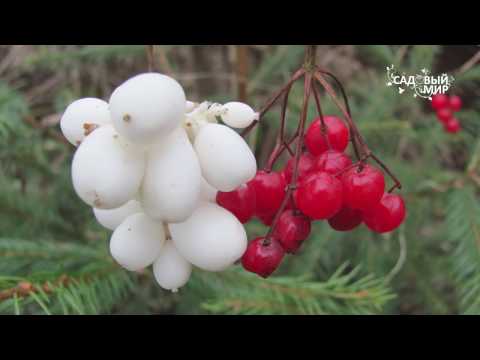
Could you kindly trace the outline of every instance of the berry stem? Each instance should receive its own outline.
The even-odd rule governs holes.
[[[164,229],[166,240],[171,240],[172,238],[171,234],[168,224],[169,223],[163,222],[162,223]]]
[[[356,138],[361,147],[363,154],[364,155],[369,151],[367,146],[356,125],[353,121],[349,113],[346,108],[339,100],[335,92],[329,83],[325,79],[319,71],[315,71],[315,77],[330,96],[334,102],[343,114],[346,119],[351,131],[352,138]]]
[[[332,78],[335,82],[339,88],[342,95],[345,106],[347,112],[350,116],[351,118],[351,112],[348,100],[344,86],[336,76],[330,72],[319,68],[318,66],[317,68],[319,72],[328,76]],[[360,157],[358,149],[357,141],[356,137],[352,136],[350,140],[352,144],[354,151],[357,160],[360,160]],[[349,127],[350,133],[354,133],[351,124],[347,122]]]
[[[302,68],[297,70],[294,74],[284,86],[280,89],[268,100],[266,104],[259,112],[258,119],[254,120],[241,134],[242,137],[245,137],[258,123],[265,114],[275,103],[281,96],[283,94],[287,91],[293,83],[299,79],[305,74],[305,70]]]
[[[276,144],[268,160],[267,165],[265,168],[265,171],[270,172],[272,169],[276,160],[277,160],[285,148],[287,147],[290,153],[292,154],[292,151],[286,143],[285,140],[286,111],[288,103],[288,99],[292,84],[291,84],[285,89],[284,96],[282,102],[281,118],[281,122],[280,129]]]
[[[338,99],[334,91],[330,85],[325,79],[322,75],[320,71],[315,71],[315,77],[320,83],[346,118],[350,128],[352,132],[352,138],[355,137],[358,141],[361,147],[362,157],[363,160],[360,162],[364,162],[368,157],[372,157],[385,171],[392,179],[395,183],[394,187],[390,190],[392,191],[396,188],[401,189],[401,184],[398,179],[380,159],[371,152],[362,136],[359,131],[356,125],[353,121],[348,111]]]
[[[323,113],[321,109],[321,106],[317,89],[315,85],[317,84],[313,83],[312,84],[312,88],[315,100],[317,111],[318,111],[321,123],[321,130],[322,136],[324,139],[326,143],[329,150],[333,149],[332,148],[329,140],[327,131],[327,127],[324,121]]]
[[[278,222],[279,219],[292,195],[293,190],[295,190],[297,186],[298,175],[300,155],[301,155],[302,151],[305,130],[305,126],[308,110],[308,104],[312,88],[312,80],[313,78],[311,73],[306,73],[304,83],[304,96],[299,124],[298,135],[298,140],[296,146],[294,165],[291,182],[287,186],[286,193],[280,206],[275,215],[270,228],[265,238],[269,239]]]

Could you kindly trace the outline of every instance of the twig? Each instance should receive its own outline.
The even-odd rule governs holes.
[[[236,45],[236,70],[237,92],[237,96],[239,101],[246,103],[247,101],[247,87],[248,65],[248,52],[247,46],[243,45]]]
[[[476,52],[474,56],[473,56],[466,62],[457,70],[457,74],[462,74],[466,72],[472,68],[479,60],[480,62],[480,51],[479,51],[477,52]]]
[[[390,282],[399,272],[402,268],[405,262],[407,255],[407,246],[405,236],[403,232],[401,232],[398,237],[400,249],[400,252],[399,257],[394,267],[385,278],[386,282]]]
[[[244,130],[241,134],[244,137],[254,128],[265,114],[275,103],[293,83],[302,77],[305,73],[304,69],[299,69],[282,88],[277,91],[267,102],[265,106],[260,110],[258,119],[256,120],[250,125],[246,128]]]
[[[30,282],[26,281],[21,281],[14,287],[0,291],[0,302],[10,298],[15,297],[26,297],[33,293],[38,292],[42,289],[46,294],[51,293],[54,291],[47,281],[42,286],[34,285]],[[61,275],[55,283],[54,286],[65,286],[72,280],[66,275]]]
[[[154,45],[146,45],[146,51],[147,61],[148,71],[150,72],[154,71]]]
[[[173,70],[167,56],[165,49],[161,46],[157,46],[156,48],[158,53],[158,57],[160,64],[160,69],[163,73],[167,75],[171,75],[173,72]]]

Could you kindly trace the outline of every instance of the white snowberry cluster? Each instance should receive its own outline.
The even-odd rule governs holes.
[[[64,135],[77,148],[72,161],[72,180],[75,191],[84,202],[93,207],[94,215],[100,224],[113,231],[110,241],[110,253],[121,266],[131,271],[139,271],[153,264],[154,276],[161,287],[174,291],[185,284],[191,275],[192,265],[207,271],[222,271],[236,262],[246,250],[247,240],[245,229],[233,214],[216,204],[215,199],[217,191],[231,191],[255,177],[257,166],[255,157],[242,137],[229,127],[245,128],[259,117],[247,104],[232,102],[223,105],[206,102],[198,104],[186,100],[184,90],[176,80],[158,73],[145,73],[127,80],[113,92],[108,103],[97,98],[84,98],[70,104],[63,115],[60,126]],[[218,124],[219,117],[226,125]]]

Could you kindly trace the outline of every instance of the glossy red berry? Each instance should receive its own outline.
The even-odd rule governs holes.
[[[316,172],[309,175],[300,182],[297,189],[294,193],[294,200],[298,209],[306,215],[315,220],[326,219],[335,215],[341,208],[343,203],[342,184],[340,180],[325,172]]]
[[[363,213],[363,219],[368,228],[375,232],[382,233],[389,232],[397,228],[405,220],[406,210],[404,202],[401,196],[393,194],[385,193],[380,202],[370,209]]]
[[[311,154],[305,151],[299,158],[298,171],[298,179],[305,177],[307,174],[313,170],[315,166],[315,162],[316,158]],[[294,170],[295,160],[295,156],[289,159],[283,173],[284,173],[286,182],[289,183],[291,182]]]
[[[311,227],[311,222],[309,218],[299,212],[292,210],[285,210],[281,214],[273,232],[273,236],[279,241],[286,253],[295,253],[310,233]]]
[[[257,215],[257,216],[263,224],[267,226],[271,226],[273,222],[275,215],[275,213],[271,214],[263,215]]]
[[[435,94],[437,95],[433,95],[432,98],[431,105],[434,110],[439,110],[443,108],[445,108],[449,106],[449,99],[447,95],[443,94]]]
[[[362,212],[359,210],[352,209],[346,206],[344,206],[337,214],[328,220],[329,225],[334,229],[338,231],[347,231],[351,230],[355,228],[362,223],[363,219]]]
[[[254,214],[256,208],[255,193],[252,187],[248,184],[243,184],[233,191],[229,192],[224,192],[218,191],[216,196],[216,200],[217,204],[228,210],[235,215],[240,222],[244,224],[249,221]]]
[[[456,118],[452,118],[447,121],[449,122],[444,123],[444,130],[450,133],[456,133],[460,131],[461,129],[461,127],[459,122]]]
[[[264,278],[266,278],[274,272],[280,264],[284,256],[285,252],[279,242],[273,238],[268,241],[263,237],[258,237],[250,242],[241,260],[243,266],[246,270],[257,274]]]
[[[452,95],[449,99],[449,105],[451,110],[455,112],[460,111],[462,107],[462,101],[460,97],[456,95]]]
[[[437,117],[442,123],[446,123],[451,119],[453,115],[452,110],[451,110],[448,108],[442,108],[436,112]]]
[[[285,195],[286,182],[283,176],[279,173],[273,171],[269,173],[263,170],[259,170],[256,175],[248,184],[254,189],[256,200],[256,207],[255,214],[258,216],[268,216],[274,214],[279,208]]]
[[[323,153],[318,157],[315,168],[319,171],[323,171],[333,175],[337,174],[352,164],[350,157],[344,153],[334,150],[330,150]]]
[[[370,209],[380,201],[385,189],[385,181],[382,172],[376,168],[367,164],[362,167],[359,165],[348,170],[343,174],[342,179],[345,205],[349,206],[350,208],[359,210]]]
[[[331,149],[339,151],[344,151],[348,145],[349,137],[349,132],[347,127],[339,117],[333,116],[324,116],[324,121],[327,128],[327,134]],[[320,118],[316,118],[311,124],[308,129],[305,136],[305,144],[310,153],[316,156],[328,150],[329,148],[325,138],[322,132],[322,128]]]

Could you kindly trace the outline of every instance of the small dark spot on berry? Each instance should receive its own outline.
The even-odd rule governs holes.
[[[130,122],[132,120],[130,115],[129,114],[125,114],[123,117],[123,120],[126,122]]]

